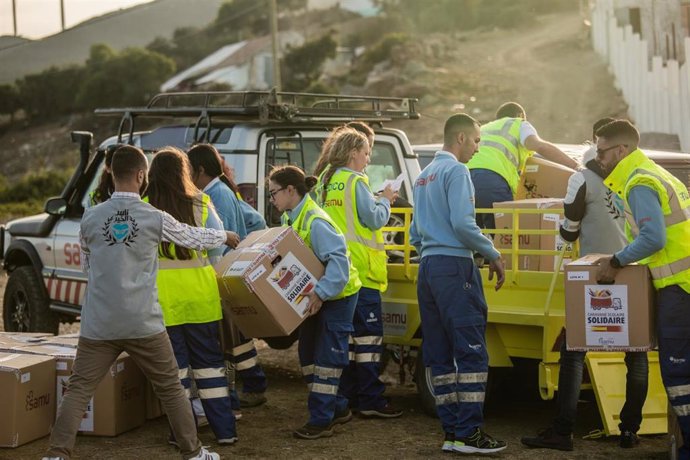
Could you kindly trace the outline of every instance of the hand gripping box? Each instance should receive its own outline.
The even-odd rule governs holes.
[[[289,335],[305,320],[308,301],[306,294],[312,291],[324,273],[324,266],[291,227],[277,227],[261,231],[253,232],[234,250],[230,251],[216,266],[219,289],[222,297],[225,314],[229,314],[234,323],[246,337],[268,337]]]
[[[0,352],[0,447],[16,447],[48,435],[54,422],[56,402],[55,385],[55,362],[53,357]]]
[[[620,351],[648,351],[655,345],[654,323],[654,291],[647,266],[633,264],[623,268],[618,272],[614,284],[598,284],[596,280],[598,261],[604,255],[598,254],[590,254],[566,265],[565,277],[567,348],[571,350]]]
[[[94,395],[89,402],[79,428],[79,433],[84,435],[107,436],[115,436],[126,431],[139,427],[144,423],[146,414],[145,391],[146,379],[141,371],[128,354],[122,353],[115,361],[97,387]],[[67,389],[68,378],[71,374],[77,349],[68,345],[56,345],[41,344],[15,348],[16,352],[53,356],[56,377],[51,381],[56,395],[56,411],[62,401],[63,396]]]

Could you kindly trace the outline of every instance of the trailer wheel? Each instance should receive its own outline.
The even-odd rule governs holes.
[[[49,304],[45,289],[42,283],[31,266],[21,266],[11,272],[5,289],[3,309],[4,330],[10,332],[44,332],[57,334],[59,326],[59,316],[49,310]]]
[[[428,415],[434,417],[438,417],[433,389],[431,372],[430,368],[425,368],[423,360],[422,349],[418,348],[417,358],[415,366],[415,382],[417,386],[417,390],[421,400],[423,410]]]

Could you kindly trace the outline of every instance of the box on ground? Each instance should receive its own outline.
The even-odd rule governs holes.
[[[88,405],[80,425],[79,432],[86,435],[114,436],[142,425],[145,421],[146,412],[145,395],[146,379],[141,371],[128,354],[122,353],[112,365],[98,386],[94,395]],[[51,356],[55,359],[56,378],[52,379],[58,407],[67,388],[67,383],[72,371],[77,349],[70,346],[42,344],[17,347],[16,352],[28,353]]]
[[[571,350],[626,351],[648,351],[655,345],[654,323],[654,293],[648,268],[643,265],[631,265],[624,267],[618,272],[614,284],[597,284],[596,276],[599,266],[596,262],[603,256],[599,254],[590,254],[566,265],[565,277],[567,348]]]
[[[575,171],[565,166],[547,160],[540,157],[533,156],[528,159],[526,163],[524,172],[521,177],[516,194],[516,199],[531,198],[565,198],[567,190],[567,186],[569,178]]]
[[[16,353],[0,353],[0,447],[16,447],[45,436],[49,434],[54,421],[56,404],[55,381],[56,372],[54,359],[48,356],[31,355]]]
[[[291,227],[277,227],[262,231],[257,231],[248,236],[237,248],[226,255],[216,266],[219,287],[225,311],[246,337],[267,337],[288,335],[300,325],[305,317],[308,300],[306,294],[310,292],[324,273],[324,266]]]
[[[566,243],[557,233],[563,217],[563,200],[554,198],[533,198],[523,200],[500,202],[494,203],[493,208],[526,209],[544,209],[549,211],[542,214],[532,213],[519,215],[518,230],[518,250],[561,250]],[[558,256],[552,255],[518,255],[518,266],[519,270],[542,271],[552,271],[557,270]],[[513,229],[513,213],[497,213],[495,215],[496,229]],[[495,247],[499,250],[512,248],[512,235],[508,234],[495,235],[494,241]],[[519,230],[554,230],[557,234],[547,235],[534,235],[522,234]],[[505,253],[504,258],[507,270],[512,267],[512,254]],[[565,259],[563,265],[570,261]]]

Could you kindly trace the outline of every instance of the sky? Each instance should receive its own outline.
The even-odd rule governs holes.
[[[17,15],[17,34],[26,38],[36,39],[57,33],[61,31],[60,0],[15,0]],[[98,16],[113,11],[152,1],[153,0],[64,0],[65,14],[65,27],[69,28],[94,16]],[[12,0],[0,0],[0,35],[13,35]]]

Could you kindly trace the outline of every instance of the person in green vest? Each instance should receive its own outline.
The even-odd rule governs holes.
[[[268,191],[270,200],[279,212],[283,212],[282,221],[284,225],[290,225],[325,266],[325,272],[316,285],[308,294],[308,318],[300,325],[298,352],[303,375],[309,387],[308,405],[310,416],[306,424],[293,432],[294,436],[301,439],[313,439],[332,436],[334,425],[345,423],[352,418],[347,399],[337,393],[341,372],[348,364],[348,339],[353,330],[352,321],[361,284],[356,269],[351,263],[344,237],[331,217],[316,204],[308,194],[318,180],[313,176],[305,177],[304,171],[290,164],[273,170],[268,179]]]
[[[520,179],[528,159],[536,152],[546,159],[574,169],[578,169],[578,163],[553,144],[541,138],[534,127],[528,122],[524,108],[516,102],[506,102],[498,108],[495,120],[481,127],[480,132],[481,140],[478,151],[467,164],[475,190],[476,208],[493,208],[493,203],[514,200]],[[478,213],[476,219],[480,228],[495,229],[495,221],[493,213],[486,214]]]
[[[161,243],[159,250],[159,269],[157,278],[158,298],[162,309],[164,321],[178,365],[181,382],[191,400],[191,381],[193,377],[206,416],[219,444],[224,445],[234,444],[237,440],[236,421],[232,411],[219,335],[219,321],[222,317],[221,302],[214,269],[207,251],[195,251],[167,243]],[[213,207],[209,196],[199,191],[193,184],[186,154],[173,147],[167,147],[157,152],[151,164],[147,197],[150,204],[189,225],[222,230],[223,226]],[[176,445],[177,441],[171,435],[169,442]],[[223,253],[220,247],[216,257]]]
[[[616,253],[600,259],[597,282],[614,283],[618,269],[635,262],[648,266],[657,293],[656,304],[656,323],[661,375],[671,405],[678,418],[683,438],[683,445],[679,450],[677,459],[690,460],[690,194],[686,186],[676,177],[649,159],[639,147],[639,132],[628,120],[616,120],[597,130],[597,161],[608,174],[603,183],[623,200],[626,220],[625,230],[629,244]]]
[[[383,349],[383,332],[381,294],[387,287],[387,257],[384,247],[383,233],[380,229],[386,225],[390,217],[390,209],[398,194],[389,187],[382,191],[379,197],[375,197],[370,190],[368,178],[364,171],[370,160],[372,142],[362,133],[352,128],[344,127],[334,132],[326,143],[328,162],[321,179],[321,192],[317,197],[317,201],[345,235],[348,248],[362,284],[353,321],[354,331],[350,356],[350,365],[344,370],[340,384],[341,393],[348,398],[350,406],[366,417],[394,418],[402,415],[402,411],[391,405],[383,395],[385,388],[379,377],[381,356]]]

